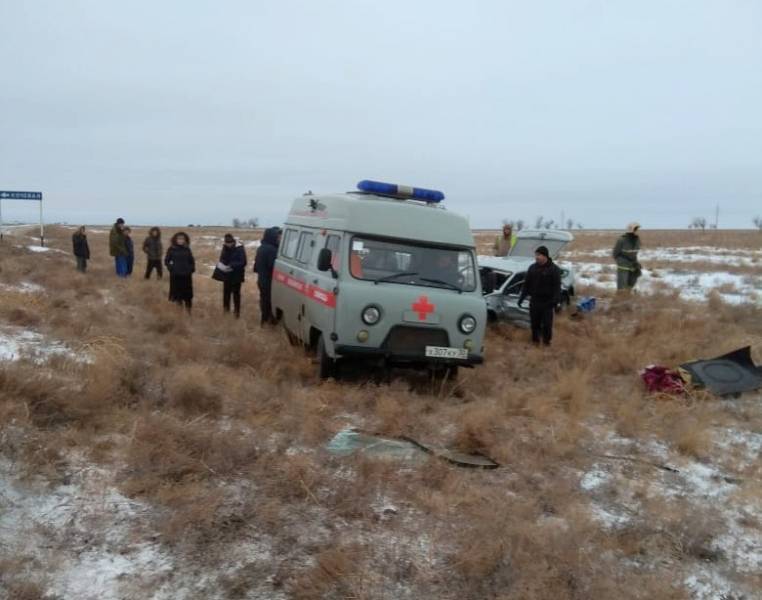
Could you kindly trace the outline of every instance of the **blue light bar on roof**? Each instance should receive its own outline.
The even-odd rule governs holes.
[[[441,201],[445,198],[444,193],[440,191],[426,189],[373,181],[369,180],[362,180],[357,184],[357,188],[361,191],[374,194],[399,198],[405,198],[419,200],[432,203],[437,203]]]

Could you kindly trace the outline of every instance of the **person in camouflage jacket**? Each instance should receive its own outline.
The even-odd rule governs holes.
[[[621,236],[617,241],[614,247],[612,254],[617,266],[617,290],[631,291],[634,288],[641,273],[641,266],[638,260],[638,253],[641,247],[641,243],[638,233],[640,226],[636,223],[632,223],[628,225],[626,233]]]

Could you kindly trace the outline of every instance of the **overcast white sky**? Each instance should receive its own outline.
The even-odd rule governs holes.
[[[344,191],[365,177],[444,190],[449,209],[469,215],[475,227],[498,226],[503,218],[571,217],[589,227],[619,227],[636,218],[646,227],[683,227],[696,215],[712,216],[719,202],[721,227],[750,227],[752,216],[762,213],[762,4],[759,0],[515,1],[388,0],[220,1],[0,0],[0,189],[43,190],[48,220],[107,224],[120,215],[131,223],[228,224],[233,216],[258,216],[264,224],[283,222],[290,199],[305,191]],[[22,215],[22,206],[3,205],[6,216]]]

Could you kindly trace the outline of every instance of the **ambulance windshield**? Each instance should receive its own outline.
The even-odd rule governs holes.
[[[352,241],[352,250],[350,258],[350,272],[354,278],[376,282],[413,285],[473,292],[476,287],[476,271],[472,252],[467,249],[450,248],[378,238],[355,236]]]

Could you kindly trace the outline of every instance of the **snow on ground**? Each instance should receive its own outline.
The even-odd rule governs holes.
[[[43,584],[52,597],[106,600],[124,598],[123,588],[135,576],[158,579],[173,569],[172,559],[148,536],[138,536],[141,517],[149,508],[125,497],[107,483],[107,474],[91,466],[85,467],[64,484],[53,487],[32,482],[24,485],[15,480],[10,463],[2,460],[0,467],[0,532],[12,547],[7,547],[16,557],[30,560],[43,568],[48,578]]]
[[[227,549],[225,568],[206,571],[199,569],[161,541],[153,526],[156,516],[156,507],[123,496],[113,485],[111,472],[72,457],[73,469],[60,483],[52,485],[41,481],[20,481],[9,460],[0,460],[0,558],[20,560],[32,580],[37,581],[45,591],[46,597],[85,600],[120,600],[124,598],[152,598],[156,600],[173,600],[203,598],[218,600],[228,597],[219,585],[218,577],[231,575],[246,566],[268,564],[272,561],[271,548],[265,539],[254,539],[235,544]],[[248,597],[277,599],[283,597],[268,581],[261,581],[261,593]],[[16,577],[23,581],[25,572],[16,572]],[[41,571],[47,575],[41,582],[37,576]],[[2,435],[14,435],[9,427]]]
[[[692,246],[688,247],[663,247],[652,249],[644,249],[639,252],[639,260],[644,263],[648,261],[662,261],[688,263],[695,262],[703,262],[721,265],[742,266],[762,266],[762,250],[733,249],[707,246]],[[573,252],[565,253],[566,257],[574,259],[579,258],[611,258],[611,249],[603,248],[591,251]]]
[[[77,354],[63,342],[49,339],[37,332],[19,327],[0,326],[0,361],[15,361],[24,358],[30,359],[37,363],[41,363],[53,356],[67,356],[76,360],[87,360],[81,355]]]
[[[730,273],[722,271],[706,272],[677,271],[672,269],[652,269],[644,268],[642,275],[637,284],[638,290],[649,294],[662,291],[678,290],[682,299],[690,301],[705,301],[711,292],[717,291],[725,302],[736,304],[762,301],[762,277]],[[574,267],[577,286],[592,286],[609,290],[616,290],[616,269],[614,265],[592,262],[574,262]]]
[[[696,530],[685,531],[687,538],[698,540],[707,556],[694,558],[675,565],[676,575],[696,600],[758,597],[742,583],[733,580],[736,575],[753,577],[762,572],[762,532],[758,526],[762,521],[762,500],[744,493],[744,486],[757,484],[762,447],[762,433],[718,427],[714,432],[714,445],[717,451],[710,453],[726,464],[702,462],[680,455],[661,442],[651,441],[646,442],[620,437],[611,432],[597,433],[596,438],[600,440],[600,458],[580,479],[580,488],[590,496],[590,515],[603,529],[616,530],[640,525],[641,502],[655,499],[696,513]],[[648,523],[646,529],[659,531],[659,523]],[[677,545],[679,552],[690,552],[679,540]],[[634,460],[617,460],[610,457],[627,457]],[[685,572],[678,572],[682,563]],[[728,461],[732,451],[733,461]]]
[[[43,246],[32,244],[25,247],[30,251],[36,253],[50,253],[67,254],[64,251],[56,248],[52,248],[48,246]]]
[[[0,283],[0,289],[8,292],[25,293],[30,294],[44,292],[44,287],[34,283],[24,281],[14,285],[2,283]]]

